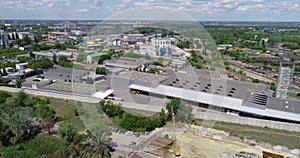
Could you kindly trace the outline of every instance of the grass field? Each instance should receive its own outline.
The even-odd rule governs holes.
[[[149,111],[139,110],[135,109],[123,108],[125,112],[126,112],[133,115],[139,116],[143,116],[147,117],[149,116],[158,115],[156,114],[158,113]]]

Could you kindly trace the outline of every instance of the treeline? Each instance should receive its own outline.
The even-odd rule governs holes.
[[[31,51],[42,51],[54,49],[62,50],[66,50],[68,48],[72,49],[76,49],[76,46],[73,46],[66,42],[67,43],[57,43],[53,45],[48,45],[41,43],[43,44],[34,43],[31,45],[30,50]]]
[[[151,117],[136,116],[128,113],[123,110],[120,105],[112,103],[113,102],[103,100],[99,102],[98,111],[100,114],[104,112],[107,116],[111,118],[116,124],[125,129],[130,131],[141,132],[145,132],[154,130],[155,128],[164,126],[166,121],[166,114],[163,109],[159,114],[159,117],[155,116]]]
[[[24,93],[25,92],[20,92],[14,97],[12,102],[7,102],[6,100],[13,97],[12,95],[4,91],[0,91],[0,114],[2,119],[0,121],[0,139],[3,145],[8,146],[15,145],[20,142],[31,138],[38,133],[43,129],[48,130],[52,127],[55,122],[56,117],[55,116],[55,110],[49,109],[46,105],[50,103],[49,99],[44,100],[36,97],[31,97]],[[40,120],[41,122],[37,121]]]
[[[113,102],[103,100],[99,102],[98,111],[98,113],[102,114],[103,112],[109,117],[110,117],[113,122],[122,128],[123,128],[130,131],[141,132],[147,132],[152,131],[156,128],[162,127],[167,124],[166,123],[167,121],[171,121],[172,119],[172,107],[174,111],[175,116],[176,114],[175,120],[178,122],[189,123],[191,122],[193,118],[192,111],[192,107],[184,104],[183,103],[181,99],[172,99],[171,101],[167,103],[166,108],[168,112],[166,113],[164,109],[163,108],[160,112],[155,115],[150,117],[138,116],[128,113],[122,109],[121,105],[112,103]]]
[[[104,144],[96,138],[87,130],[87,134],[79,134],[77,128],[71,123],[60,124],[58,131],[53,131],[52,128],[54,124],[60,122],[61,118],[58,117],[55,110],[49,108],[48,104],[51,104],[50,99],[42,99],[38,97],[33,97],[22,92],[15,94],[11,94],[0,90],[0,136],[1,144],[0,157],[7,158],[16,157],[28,158],[51,157],[59,157],[63,158],[72,157],[110,157],[110,151],[107,145]],[[75,118],[76,116],[75,110],[74,112]],[[56,136],[52,136],[52,134],[56,134]]]
[[[205,66],[205,61],[203,57],[200,55],[199,56],[195,50],[193,50],[189,53],[191,53],[191,57],[188,59],[188,63],[189,63],[194,67],[198,69],[202,69],[203,67],[204,64]]]

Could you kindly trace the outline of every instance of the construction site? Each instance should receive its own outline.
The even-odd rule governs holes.
[[[226,158],[262,158],[260,157],[269,158],[299,158],[300,155],[290,153],[283,151],[274,150],[273,148],[267,148],[249,143],[241,142],[230,138],[229,134],[223,131],[216,130],[212,129],[208,129],[198,126],[192,126],[184,132],[176,132],[176,138],[174,141],[171,136],[174,134],[172,131],[159,133],[162,135],[158,137],[148,144],[144,150],[144,152],[151,154],[155,157],[176,158],[174,157],[187,158],[195,157],[200,158],[211,158],[215,157]],[[179,152],[181,153],[175,153],[176,146],[180,147]]]

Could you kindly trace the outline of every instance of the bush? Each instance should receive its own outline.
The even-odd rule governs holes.
[[[105,75],[106,75],[106,69],[103,67],[99,67],[97,68],[96,69],[96,74]]]
[[[53,63],[50,59],[46,58],[42,58],[40,59],[39,59],[28,62],[28,67],[34,69],[48,69],[52,67],[53,67]]]
[[[259,83],[259,80],[257,79],[253,79],[252,82],[255,83]]]

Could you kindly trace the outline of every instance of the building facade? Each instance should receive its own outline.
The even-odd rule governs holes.
[[[6,31],[5,27],[1,27],[3,28],[0,28],[0,50],[3,49],[9,48],[8,36]]]
[[[294,64],[291,66],[286,65],[285,67],[281,62],[280,64],[278,76],[277,83],[276,94],[276,98],[287,99],[289,98],[289,93],[292,82],[293,81],[293,77],[295,66]]]

